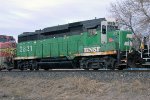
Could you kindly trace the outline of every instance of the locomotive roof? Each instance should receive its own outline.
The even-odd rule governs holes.
[[[104,18],[98,18],[100,19],[95,19],[83,21],[71,23],[67,24],[61,25],[50,27],[45,28],[40,32],[42,33],[53,32],[63,30],[67,30],[71,27],[82,26],[87,29],[96,27],[97,26],[101,24],[101,21],[107,20]]]
[[[42,33],[49,32],[57,31],[61,30],[65,30],[69,28],[67,27],[70,25],[66,24],[65,25],[61,25],[50,27],[44,28],[42,31]]]
[[[12,36],[4,35],[0,35],[0,37],[14,37]]]
[[[35,32],[25,32],[19,35],[18,37],[23,37],[21,36],[25,37],[24,36],[36,35],[49,32],[54,32],[63,30],[67,30],[71,27],[74,27],[81,26],[87,29],[97,27],[95,26],[101,25],[101,21],[107,20],[104,18],[97,18],[99,19],[95,19],[83,21],[71,23],[62,25],[54,26],[45,28],[42,30],[35,30]]]
[[[19,35],[18,36],[18,37],[27,36],[39,34],[38,32],[25,32]]]
[[[98,18],[100,19],[96,19],[90,20],[82,21],[84,27],[88,29],[91,28],[95,27],[102,24],[101,23],[101,22],[107,20],[104,18]]]

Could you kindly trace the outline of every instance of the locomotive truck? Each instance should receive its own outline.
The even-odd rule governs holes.
[[[15,69],[26,70],[26,69],[35,70],[43,69],[47,70],[52,69],[63,69],[65,68],[70,69],[74,68],[85,69],[92,69],[96,70],[101,69],[122,69],[134,66],[140,66],[142,61],[141,62],[141,57],[138,52],[133,52],[132,47],[132,33],[129,31],[118,30],[118,25],[116,21],[110,21],[104,18],[98,18],[100,19],[96,19],[83,21],[71,23],[50,27],[45,28],[41,30],[37,30],[34,32],[25,32],[19,35],[18,38],[18,42],[16,56],[14,59],[14,63]],[[131,59],[134,55],[137,59]],[[132,56],[128,56],[130,53]],[[130,61],[127,61],[129,57]]]

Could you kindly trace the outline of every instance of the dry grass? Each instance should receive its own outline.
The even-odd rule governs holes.
[[[127,82],[125,83],[117,81],[109,83],[97,81],[98,80],[93,80],[83,77],[79,78],[75,77],[71,78],[71,77],[55,80],[36,78],[28,78],[20,79],[22,78],[2,77],[4,78],[0,78],[0,100],[7,100],[11,99],[18,100],[25,98],[31,100],[105,100],[110,100],[115,99],[120,100],[120,98],[124,99],[124,100],[128,99],[134,95],[141,96],[145,95],[146,97],[150,97],[150,83],[149,85],[150,80],[143,81],[137,80],[134,81],[130,83]]]

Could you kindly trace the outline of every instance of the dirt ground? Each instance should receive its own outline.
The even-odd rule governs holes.
[[[97,80],[93,80],[83,77],[79,78],[75,77],[71,77],[60,79],[54,80],[50,79],[32,78],[24,78],[24,79],[17,77],[19,78],[7,77],[2,77],[4,78],[0,78],[0,100],[150,100],[150,79],[144,80],[134,80],[130,82],[113,81],[109,83],[110,82],[102,82]]]

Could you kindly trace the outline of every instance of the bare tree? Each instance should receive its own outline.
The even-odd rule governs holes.
[[[137,23],[137,28],[135,29],[139,32],[150,33],[150,0],[134,0],[133,7],[134,5],[134,11],[136,12],[135,16],[136,15],[138,19],[136,23]]]
[[[112,3],[111,6],[111,12],[114,17],[118,20],[123,28],[130,29],[134,34],[139,33],[146,33],[150,32],[150,0],[122,0],[120,1],[116,0],[116,3]]]
[[[113,17],[115,17],[118,21],[120,24],[120,25],[123,29],[127,29],[131,30],[134,34],[136,38],[136,42],[134,43],[138,43],[139,46],[140,44],[142,39],[141,38],[141,33],[142,35],[146,34],[150,36],[150,0],[120,0],[116,0],[116,2],[111,4],[111,7],[110,12],[112,13]]]

